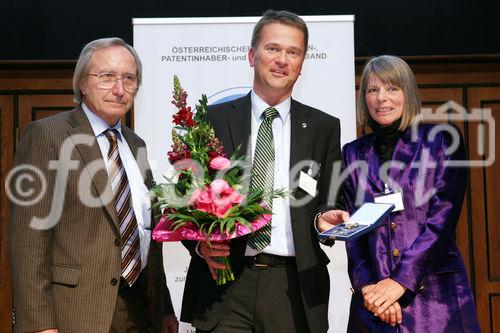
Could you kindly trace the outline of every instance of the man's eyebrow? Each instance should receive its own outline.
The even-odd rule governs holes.
[[[265,47],[270,46],[279,46],[279,43],[274,42],[271,42],[267,43],[264,45]]]

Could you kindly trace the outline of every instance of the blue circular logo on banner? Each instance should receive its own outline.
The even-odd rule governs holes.
[[[207,97],[208,99],[208,104],[211,105],[220,104],[226,102],[245,96],[251,89],[250,85],[245,87],[235,87],[229,88],[213,94],[212,95]]]

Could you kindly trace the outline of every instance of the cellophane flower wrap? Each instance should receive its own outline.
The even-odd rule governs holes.
[[[214,242],[221,242],[246,235],[260,228],[270,221],[271,213],[262,202],[266,200],[286,195],[281,189],[265,192],[260,189],[247,189],[247,176],[243,174],[244,156],[239,156],[237,151],[229,159],[224,152],[222,144],[215,136],[213,128],[206,118],[207,99],[204,94],[195,107],[196,113],[187,104],[187,94],[181,86],[178,78],[174,76],[173,103],[177,110],[172,120],[175,125],[172,131],[172,150],[168,152],[168,158],[174,169],[174,174],[170,177],[165,177],[165,182],[157,185],[151,189],[151,195],[154,203],[152,207],[161,209],[161,217],[152,234],[154,240],[161,242],[186,240]],[[227,269],[217,271],[218,276],[216,281],[218,285],[235,280],[228,257],[216,257],[218,261],[226,265]]]

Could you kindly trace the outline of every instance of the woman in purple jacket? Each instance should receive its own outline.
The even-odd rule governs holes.
[[[355,240],[346,244],[349,262],[349,273],[354,292],[351,303],[348,332],[406,332],[417,333],[452,332],[480,332],[473,297],[462,258],[455,242],[455,230],[463,202],[467,176],[464,148],[460,133],[455,126],[422,124],[418,115],[421,106],[416,82],[410,67],[400,58],[389,56],[381,56],[372,59],[366,64],[361,78],[358,106],[358,115],[361,125],[371,125],[373,132],[344,146],[343,155],[344,168],[348,174],[343,187],[343,197],[350,212],[365,202],[373,202],[375,197],[383,201],[402,202],[402,209],[393,212],[388,220],[379,227]]]

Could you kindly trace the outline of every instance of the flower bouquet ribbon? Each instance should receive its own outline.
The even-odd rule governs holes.
[[[195,223],[189,222],[174,230],[174,221],[169,219],[165,216],[162,217],[154,229],[152,236],[153,240],[160,242],[170,242],[186,240],[197,241],[222,242],[230,240],[239,237],[247,235],[261,228],[271,220],[271,214],[264,214],[251,224],[251,228],[243,224],[237,223],[232,233],[228,234],[219,230],[215,230],[207,237]],[[216,259],[219,263],[223,263],[227,268],[226,270],[217,270],[217,284],[220,285],[234,280],[234,276],[228,257],[217,257]]]
[[[184,240],[201,241],[207,241],[207,235],[204,234],[196,224],[189,222],[180,228],[173,230],[173,220],[169,220],[165,215],[159,221],[152,234],[153,241],[162,242],[172,242]],[[271,214],[265,214],[252,223],[252,229],[242,224],[237,224],[233,233],[228,235],[224,232],[221,233],[219,230],[215,230],[209,237],[208,241],[217,242],[222,242],[250,234],[261,228],[271,220]]]
[[[283,190],[273,190],[266,192],[260,189],[250,189],[243,184],[248,178],[244,173],[244,162],[246,158],[238,155],[238,149],[229,159],[224,152],[222,144],[215,135],[212,125],[206,120],[206,110],[207,100],[205,94],[195,107],[196,113],[186,103],[187,93],[181,86],[178,78],[174,76],[173,104],[178,108],[172,118],[175,125],[172,131],[172,149],[168,153],[169,162],[174,166],[174,174],[170,177],[165,177],[165,182],[154,186],[150,192],[153,202],[152,208],[161,210],[161,217],[152,234],[153,239],[160,242],[185,240],[213,242],[222,242],[246,235],[259,229],[271,220],[271,213],[263,202],[286,195]],[[217,284],[223,284],[234,279],[228,257],[217,257],[218,261],[225,264],[227,269],[218,271]]]

